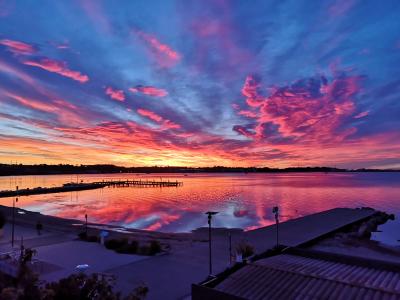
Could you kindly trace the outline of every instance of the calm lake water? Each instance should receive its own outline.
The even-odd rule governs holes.
[[[124,174],[80,175],[72,175],[26,176],[0,177],[0,190],[8,189],[23,188],[59,186],[66,182],[77,181],[89,182],[111,179],[165,179],[183,181],[184,185],[179,187],[149,188],[126,187],[118,188],[107,188],[84,191],[19,197],[18,206],[28,210],[39,211],[45,214],[68,218],[84,219],[86,212],[90,222],[109,223],[134,228],[156,230],[167,232],[186,232],[208,224],[204,212],[211,210],[220,212],[214,219],[214,226],[237,227],[248,229],[268,225],[275,222],[271,211],[273,206],[280,206],[281,221],[336,207],[371,207],[391,213],[400,214],[400,173],[292,173],[288,174],[190,174],[186,176],[182,174]],[[391,239],[400,239],[399,224],[397,220],[387,225],[381,237],[388,233]],[[12,198],[1,198],[0,204],[12,206]]]

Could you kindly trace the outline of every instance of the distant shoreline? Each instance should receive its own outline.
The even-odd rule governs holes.
[[[325,173],[346,172],[400,172],[400,169],[343,169],[331,167],[296,167],[280,168],[258,167],[225,167],[221,166],[196,168],[184,167],[124,167],[112,165],[83,165],[77,166],[64,164],[56,165],[43,165],[0,164],[0,176],[42,175],[87,174],[107,174],[130,173],[140,173],[149,174],[153,173],[157,174],[170,173],[183,174],[188,173],[192,174],[197,173],[310,173],[321,172]]]

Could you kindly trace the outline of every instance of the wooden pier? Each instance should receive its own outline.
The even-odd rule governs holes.
[[[167,180],[169,181],[162,180],[158,181],[152,180],[119,180],[115,181],[109,181],[93,182],[93,184],[104,186],[113,187],[129,187],[133,186],[142,187],[175,187],[182,186],[184,182],[172,181]]]
[[[39,187],[30,189],[30,188],[25,189],[0,191],[0,198],[9,197],[13,197],[33,195],[65,192],[85,190],[95,189],[107,187],[171,187],[175,187],[182,186],[183,182],[176,181],[162,180],[162,179],[158,181],[154,180],[119,180],[103,181],[87,183],[68,183],[58,187],[53,187],[45,188]]]

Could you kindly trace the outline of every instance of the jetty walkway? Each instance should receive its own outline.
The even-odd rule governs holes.
[[[291,247],[295,247],[312,242],[352,224],[357,223],[374,215],[377,211],[367,208],[354,209],[346,208],[334,208],[329,210],[286,221],[279,224],[279,244]],[[276,224],[245,232],[243,237],[254,247],[257,254],[273,247],[276,242]]]
[[[176,181],[162,180],[157,181],[155,180],[114,180],[106,181],[102,181],[86,183],[68,183],[58,187],[54,187],[42,188],[42,187],[12,190],[0,191],[0,198],[7,197],[15,197],[22,196],[64,192],[86,190],[102,188],[107,187],[175,187],[182,186],[183,182]]]

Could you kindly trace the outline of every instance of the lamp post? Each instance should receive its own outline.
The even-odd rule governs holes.
[[[19,189],[17,185],[16,187],[17,194],[16,198],[13,198],[13,202],[12,215],[12,237],[11,244],[12,242],[12,247],[14,247],[14,241],[15,225],[15,203],[18,202],[18,189]]]
[[[274,213],[276,222],[276,246],[278,249],[279,241],[279,227],[278,229],[279,225],[279,208],[278,206],[274,206],[272,212]]]
[[[85,230],[86,236],[87,238],[88,230],[88,216],[89,215],[85,214]]]
[[[209,211],[205,213],[208,215],[209,235],[209,275],[211,278],[212,274],[212,253],[211,236],[211,224],[212,216],[217,214],[218,212]]]
[[[232,262],[232,237],[230,232],[228,236],[229,240],[229,267],[231,266]]]

